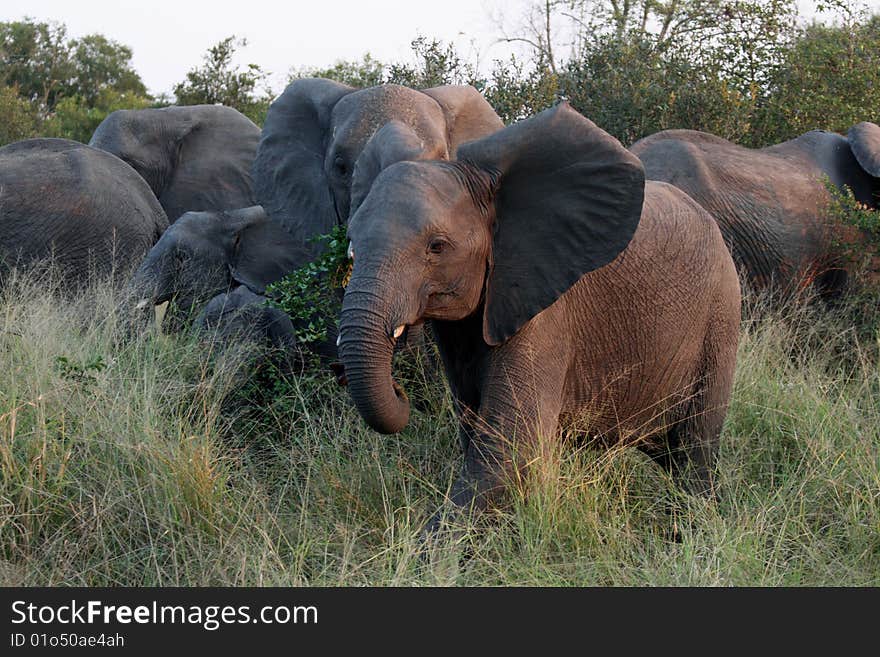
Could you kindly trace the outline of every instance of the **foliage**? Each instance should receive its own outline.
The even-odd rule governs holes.
[[[384,64],[372,57],[370,53],[366,53],[360,61],[337,60],[330,68],[308,68],[291,71],[288,81],[308,77],[314,77],[330,79],[357,88],[365,88],[382,84],[386,75],[386,68]]]
[[[339,225],[328,234],[316,239],[325,243],[325,248],[319,257],[267,287],[266,293],[271,304],[287,313],[295,327],[298,342],[306,345],[326,340],[328,329],[339,313],[339,303],[338,290],[344,287],[350,268],[347,250],[346,226]]]
[[[144,97],[147,89],[131,65],[132,49],[98,34],[91,34],[78,39],[68,39],[65,25],[55,23],[35,22],[31,18],[21,21],[0,23],[0,82],[7,87],[15,87],[22,98],[34,104],[43,116],[50,114],[61,99],[78,96],[90,107],[107,90]]]
[[[330,68],[308,68],[291,71],[290,80],[306,77],[319,77],[328,78],[358,88],[362,88],[384,84],[398,84],[418,89],[423,89],[446,84],[472,84],[481,89],[484,83],[479,77],[474,66],[462,59],[453,45],[419,35],[411,43],[413,62],[398,62],[387,65],[375,59],[368,53],[359,61],[338,61]]]
[[[102,355],[95,355],[81,363],[74,359],[64,356],[57,356],[55,359],[55,366],[61,378],[81,384],[88,385],[96,383],[96,374],[104,370],[107,366]]]
[[[858,201],[849,187],[838,188],[826,177],[824,183],[829,192],[830,200],[827,210],[828,221],[833,228],[836,254],[847,266],[848,271],[853,272],[860,286],[875,296],[880,296],[880,209],[873,208]],[[876,297],[872,303],[877,304]]]
[[[20,21],[0,23],[0,76],[4,85],[16,87],[21,97],[45,112],[51,110],[60,96],[64,94],[66,82],[71,76],[70,48],[65,25],[56,23],[34,22],[31,18]]]
[[[874,16],[861,21],[834,26],[812,24],[801,29],[770,79],[767,101],[750,142],[760,145],[782,142],[812,129],[823,129],[846,133],[849,127],[863,120],[877,121],[880,114],[880,16]]]
[[[259,125],[263,122],[271,97],[269,90],[265,88],[261,94],[257,88],[266,83],[267,75],[259,65],[251,63],[242,68],[233,64],[233,58],[238,47],[245,47],[247,43],[246,39],[238,39],[233,35],[222,40],[210,48],[203,58],[203,65],[189,70],[185,80],[174,87],[174,94],[179,105],[208,104],[220,104],[235,108]]]
[[[453,45],[444,43],[439,40],[419,36],[410,43],[415,59],[414,63],[398,63],[390,65],[387,70],[385,82],[399,84],[413,88],[422,89],[449,84],[470,84],[480,89],[483,85],[473,65],[463,60]]]
[[[152,106],[152,102],[147,98],[130,93],[122,93],[106,87],[92,102],[77,96],[63,98],[58,102],[52,115],[44,121],[40,132],[47,136],[64,138],[87,143],[98,126],[110,113],[119,109],[141,109]]]
[[[559,98],[560,79],[548,69],[536,65],[528,66],[514,56],[506,61],[496,61],[483,92],[486,98],[504,122],[508,124],[528,117],[552,106]]]
[[[86,107],[100,107],[108,94],[118,97],[139,98],[147,98],[147,91],[139,75],[129,66],[132,55],[131,48],[111,40],[100,34],[91,34],[70,43],[73,74],[65,97],[78,97]]]
[[[623,38],[607,37],[599,41],[580,58],[569,61],[560,75],[560,89],[576,109],[627,145],[642,137],[664,129],[683,128],[707,131],[735,141],[748,134],[750,115],[754,105],[754,98],[739,91],[712,66],[702,66],[687,58],[659,46],[653,38],[632,34]]]
[[[0,87],[0,146],[34,136],[38,120],[32,104],[20,97],[15,87]]]

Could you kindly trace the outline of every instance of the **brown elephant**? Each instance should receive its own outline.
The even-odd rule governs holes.
[[[874,208],[880,207],[880,126],[864,121],[852,127],[846,137],[830,132],[812,131],[786,142],[762,149],[747,149],[710,134],[688,130],[667,130],[637,141],[629,149],[643,161],[648,179],[667,182],[685,191],[716,219],[737,266],[754,289],[763,290],[772,287],[786,295],[795,294],[814,284],[820,293],[835,295],[844,289],[849,275],[835,248],[839,228],[829,221],[827,209],[831,197],[824,181],[828,181],[838,188],[849,187],[858,201]]]
[[[717,226],[708,213],[678,189],[664,183],[646,182],[640,161],[611,137],[565,103],[458,149],[456,162],[402,162],[383,171],[348,225],[354,264],[341,311],[340,352],[354,404],[370,426],[383,433],[399,432],[409,421],[408,397],[392,378],[390,355],[405,327],[430,320],[460,418],[464,466],[451,498],[457,507],[482,507],[500,500],[507,484],[556,436],[558,428],[589,417],[590,435],[608,441],[634,444],[670,469],[694,491],[713,491],[713,466],[734,374],[740,315],[740,286],[734,266]]]

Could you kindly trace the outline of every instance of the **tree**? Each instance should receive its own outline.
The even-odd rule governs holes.
[[[129,47],[108,39],[101,34],[92,34],[71,42],[71,62],[73,74],[69,84],[69,91],[65,96],[77,96],[89,107],[98,106],[98,101],[105,92],[112,92],[118,95],[128,95],[142,99],[148,97],[147,90],[140,77],[131,66],[132,51]]]
[[[475,66],[463,60],[453,45],[436,39],[429,40],[426,36],[418,36],[410,43],[415,60],[411,62],[400,62],[386,65],[375,59],[368,53],[359,61],[338,61],[330,68],[310,68],[291,71],[290,81],[305,77],[318,77],[331,79],[358,88],[364,88],[389,83],[421,89],[448,84],[472,84],[481,89],[487,82],[478,77]]]
[[[79,96],[67,97],[59,100],[52,115],[43,122],[41,132],[46,136],[63,138],[87,143],[98,126],[110,113],[119,109],[141,109],[155,105],[151,100],[135,93],[121,93],[111,88],[103,88],[96,97],[89,101]]]
[[[316,77],[329,79],[358,88],[364,88],[379,85],[384,82],[386,74],[386,67],[367,52],[360,61],[337,60],[330,68],[310,68],[291,71],[288,81],[308,77]]]
[[[508,61],[496,60],[490,77],[483,90],[483,94],[504,122],[508,124],[528,117],[550,107],[559,99],[560,89],[560,78],[547,67],[529,65],[512,55]]]
[[[259,124],[263,122],[271,94],[267,88],[261,96],[257,91],[258,85],[264,84],[268,76],[257,64],[248,64],[243,69],[231,63],[237,47],[246,47],[247,42],[232,35],[211,47],[203,58],[203,65],[190,70],[186,76],[186,80],[175,86],[174,91],[178,104],[184,105],[203,104],[221,104],[235,108]]]
[[[0,23],[0,79],[5,86],[16,88],[21,98],[36,105],[43,117],[49,115],[62,98],[79,97],[89,106],[93,105],[106,89],[146,98],[147,91],[141,79],[131,65],[132,50],[99,34],[91,34],[78,39],[68,40],[65,26],[61,24],[40,22],[27,19],[23,21]]]
[[[70,48],[66,38],[66,26],[56,23],[34,22],[31,18],[21,21],[0,23],[0,77],[4,86],[16,88],[21,98],[36,105],[44,113],[50,111],[57,99],[67,91],[68,83],[73,74],[70,58]]]
[[[0,146],[16,141],[31,137],[36,133],[37,119],[32,104],[22,98],[15,87],[0,86]]]
[[[627,145],[640,138],[661,130],[673,128],[687,128],[706,131],[734,140],[740,140],[748,133],[755,100],[751,95],[745,94],[729,82],[716,66],[702,64],[678,53],[657,47],[655,37],[631,33],[623,38],[610,34],[598,42],[581,58],[567,62],[559,76],[560,91],[576,109]]]
[[[754,141],[759,145],[780,142],[813,129],[825,129],[845,133],[852,124],[867,120],[876,122],[880,113],[880,16],[851,15],[839,26],[830,26],[814,23],[801,29],[771,78],[768,98],[762,111]]]
[[[480,89],[485,85],[485,81],[479,78],[474,66],[462,60],[455,47],[436,39],[429,40],[423,36],[419,36],[410,43],[415,57],[415,63],[398,63],[388,66],[385,82],[399,84],[420,89],[449,84],[471,84]]]

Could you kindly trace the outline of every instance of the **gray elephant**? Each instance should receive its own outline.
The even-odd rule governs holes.
[[[131,165],[147,181],[172,223],[185,212],[235,209],[255,205],[251,168],[260,137],[260,128],[235,109],[217,105],[196,105],[137,110],[119,110],[112,113],[98,126],[90,141],[90,145],[114,154]]]
[[[829,222],[826,209],[831,198],[824,182],[826,176],[837,187],[849,186],[858,201],[874,208],[880,207],[880,126],[865,122],[853,126],[846,137],[830,132],[812,131],[787,142],[757,150],[747,149],[710,134],[687,130],[668,130],[645,138],[632,145],[630,150],[642,160],[648,179],[669,182],[685,191],[716,219],[737,265],[753,288],[760,290],[772,287],[793,295],[814,282],[819,292],[829,294],[839,293],[846,285],[847,273],[835,253],[835,227]]]
[[[269,363],[284,375],[300,374],[306,362],[306,353],[298,343],[294,325],[289,316],[279,309],[269,305],[266,297],[255,293],[243,284],[229,292],[221,293],[213,298],[194,322],[195,329],[223,349],[231,347],[240,348],[245,345],[253,350],[252,356],[261,364]]]
[[[635,445],[669,468],[695,492],[713,490],[713,466],[734,374],[740,315],[740,281],[713,218],[681,191],[665,183],[645,182],[641,163],[614,139],[564,103],[492,135],[459,147],[455,162],[401,162],[382,172],[347,227],[354,252],[353,272],[344,297],[340,326],[340,352],[352,400],[367,423],[382,434],[403,430],[410,414],[407,396],[391,376],[391,352],[404,327],[430,320],[458,412],[465,467],[450,496],[457,508],[481,508],[501,501],[507,484],[519,480],[528,463],[545,455],[560,426],[589,423],[589,437]]]
[[[461,143],[487,135],[503,127],[503,123],[475,88],[468,86],[445,86],[419,91],[396,85],[383,85],[360,90],[327,79],[300,79],[291,83],[269,108],[253,168],[253,176],[257,200],[272,218],[310,246],[313,256],[321,248],[309,239],[327,233],[336,225],[344,225],[381,170],[400,160],[447,159]]]
[[[260,205],[236,210],[186,213],[167,229],[134,273],[129,284],[131,302],[141,311],[152,311],[154,306],[173,300],[177,311],[172,316],[177,325],[194,309],[197,313],[209,299],[239,285],[246,286],[255,293],[262,293],[267,285],[306,263],[309,257],[306,249],[286,231],[268,218]]]
[[[78,287],[87,283],[92,275],[100,277],[116,271],[127,272],[131,262],[139,261],[169,225],[162,208],[142,178],[128,165],[113,155],[77,142],[60,139],[31,139],[0,147],[0,286],[10,267],[31,265],[49,259],[58,267],[66,286]]]

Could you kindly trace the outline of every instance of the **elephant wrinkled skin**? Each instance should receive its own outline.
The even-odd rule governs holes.
[[[4,269],[19,265],[26,266],[49,259],[58,267],[65,285],[73,287],[84,285],[92,274],[102,276],[118,270],[127,271],[130,263],[139,261],[169,225],[166,215],[147,185],[129,165],[112,155],[80,143],[61,139],[31,139],[7,145],[0,149],[0,276],[2,282]]]
[[[244,285],[260,295],[266,286],[306,263],[309,259],[306,250],[282,228],[270,220],[259,206],[222,212],[188,212],[167,229],[134,273],[129,283],[130,301],[140,310],[150,311],[156,305],[173,300],[177,311],[176,319],[180,320],[194,310],[198,312],[209,299],[238,285]]]
[[[118,110],[111,113],[96,129],[90,141],[91,146],[110,152],[129,164],[147,181],[172,223],[188,211],[227,210],[255,205],[251,169],[260,136],[260,128],[234,108],[216,105],[197,105],[131,110]]]
[[[327,79],[296,79],[269,107],[253,169],[256,197],[269,216],[310,246],[313,256],[321,247],[309,240],[347,222],[351,212],[367,194],[373,181],[382,170],[401,160],[447,159],[460,143],[490,134],[503,127],[502,121],[477,90],[470,86],[445,86],[419,91],[392,84],[358,89]]]
[[[752,287],[760,291],[772,286],[787,294],[795,294],[814,282],[821,293],[836,294],[846,286],[847,274],[834,250],[835,229],[828,220],[826,209],[831,198],[824,182],[826,178],[837,187],[849,186],[858,201],[874,208],[880,207],[880,126],[865,122],[851,128],[847,137],[825,131],[811,131],[795,139],[759,150],[747,149],[710,134],[687,130],[667,130],[638,141],[629,148],[644,164],[647,178],[672,184],[686,192],[716,219],[737,266]]]
[[[734,374],[740,315],[739,280],[716,223],[697,203],[669,184],[645,181],[641,163],[612,138],[565,103],[458,149],[455,162],[404,162],[384,170],[348,224],[355,257],[340,321],[340,352],[351,395],[364,420],[381,433],[399,432],[409,420],[407,395],[392,378],[390,354],[404,327],[430,320],[459,415],[465,467],[451,494],[457,508],[493,504],[555,437],[558,428],[588,417],[590,436],[636,445],[678,475],[694,492],[713,490],[713,466]]]

